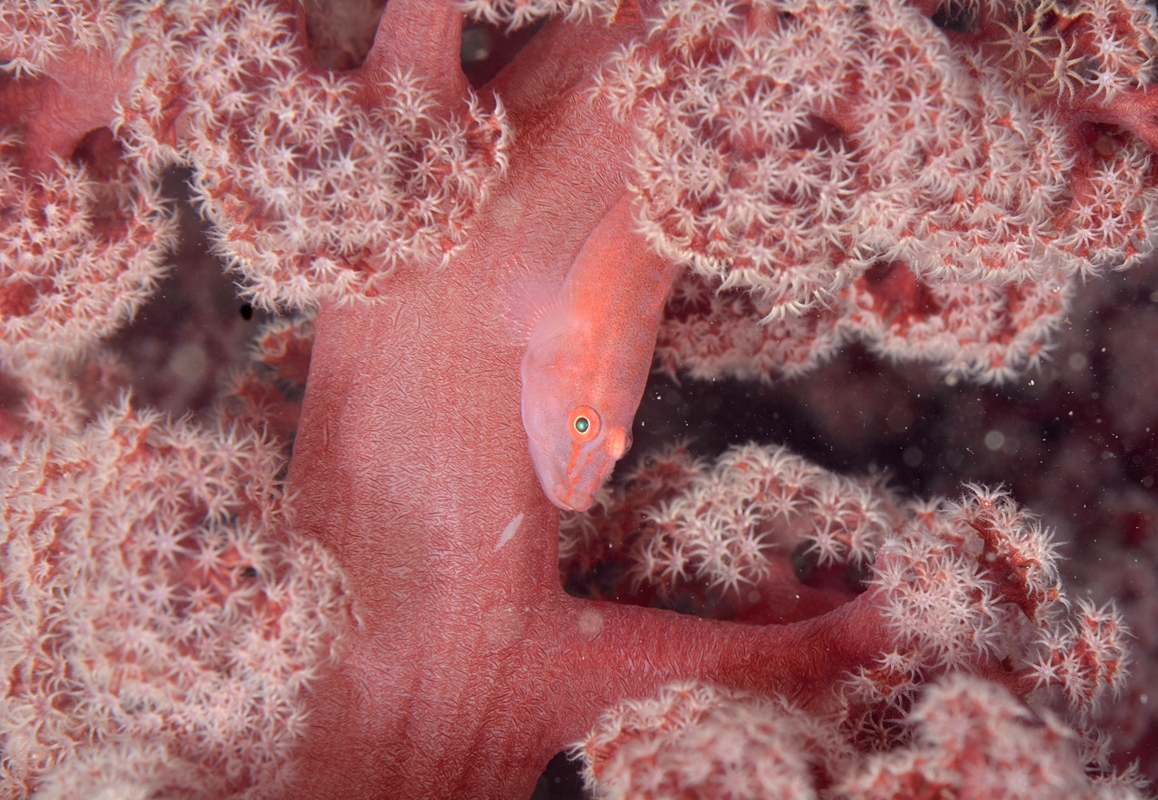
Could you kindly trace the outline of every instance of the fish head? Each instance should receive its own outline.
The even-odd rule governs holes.
[[[586,510],[620,458],[631,446],[631,425],[635,409],[624,419],[578,382],[564,380],[549,371],[524,369],[522,413],[535,472],[547,497],[559,508],[580,511]]]

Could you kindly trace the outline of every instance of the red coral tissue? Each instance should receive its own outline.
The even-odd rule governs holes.
[[[589,790],[599,797],[1143,797],[1144,782],[1113,747],[1153,760],[1155,720],[1106,700],[1124,692],[1141,704],[1150,683],[1127,685],[1130,635],[1119,608],[1086,576],[1059,565],[1059,544],[1024,499],[1072,536],[1089,528],[1083,500],[1099,493],[1115,458],[1151,471],[1116,497],[1122,518],[1135,520],[1108,562],[1124,573],[1152,558],[1152,440],[1146,409],[1130,403],[1122,363],[1136,337],[1096,331],[1100,273],[1137,267],[1153,254],[1158,203],[1154,12],[1138,0],[389,0],[374,35],[340,30],[373,4],[351,8],[286,0],[0,2],[0,795],[42,797],[529,797],[546,765],[562,750],[581,759]],[[992,424],[980,433],[991,459],[937,484],[942,455],[904,450],[941,495],[918,501],[879,473],[843,477],[781,446],[735,439],[714,450],[690,440],[625,464],[588,514],[561,519],[538,485],[519,408],[521,352],[503,321],[527,282],[561,287],[578,253],[613,249],[624,267],[599,273],[614,294],[630,265],[668,260],[679,280],[644,280],[649,302],[668,297],[655,364],[674,381],[756,380],[768,387],[841,366],[850,341],[956,403],[968,381],[1008,393],[978,395],[983,409],[1030,396],[1021,376],[1101,402],[1099,388],[1119,388],[1102,404],[1077,409],[1093,435],[1053,407],[1047,423]],[[140,378],[177,335],[133,347],[134,332],[163,324],[167,276],[203,275],[163,187],[185,182],[244,315],[294,313],[259,329],[212,398]],[[1055,439],[1074,444],[1050,463],[1082,492],[1036,473],[1004,479],[989,469],[1019,441],[1026,454]],[[818,431],[847,430],[839,408],[879,412],[850,382],[814,393]],[[1119,597],[1131,619],[1149,625],[1143,577]],[[171,419],[146,406],[154,397],[186,400],[191,417]],[[1154,681],[1152,630],[1139,634],[1142,681]],[[1049,353],[1094,377],[1060,380]],[[193,383],[197,359],[167,373]]]

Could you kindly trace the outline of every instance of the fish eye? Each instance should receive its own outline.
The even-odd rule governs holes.
[[[600,417],[594,409],[586,406],[581,406],[574,409],[570,414],[569,427],[572,437],[579,442],[590,442],[598,436],[601,425]]]

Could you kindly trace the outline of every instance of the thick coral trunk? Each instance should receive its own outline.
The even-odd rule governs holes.
[[[672,678],[697,676],[732,686],[780,693],[800,703],[821,702],[841,670],[874,657],[885,637],[867,596],[819,620],[787,626],[741,626],[681,616],[669,612],[577,600],[561,593],[555,560],[556,516],[531,471],[518,416],[517,355],[482,333],[491,328],[441,312],[450,295],[419,291],[392,309],[346,309],[320,317],[306,408],[295,454],[294,481],[300,493],[300,523],[336,551],[351,577],[365,623],[339,672],[317,688],[302,796],[525,797],[549,757],[585,732],[603,709],[621,698],[650,696]]]
[[[557,569],[557,516],[533,474],[520,415],[519,348],[509,345],[502,319],[517,259],[546,274],[562,275],[591,230],[622,191],[627,176],[627,134],[589,101],[572,66],[592,48],[610,49],[623,29],[583,29],[564,40],[561,27],[545,31],[520,58],[559,58],[559,69],[536,69],[536,85],[498,84],[518,132],[508,183],[492,198],[471,245],[431,280],[429,274],[400,274],[390,296],[374,305],[324,309],[319,318],[307,393],[290,477],[298,496],[298,524],[337,553],[351,577],[364,622],[341,669],[317,688],[299,796],[516,797],[528,795],[548,758],[591,727],[600,711],[620,698],[648,696],[673,678],[699,676],[739,687],[775,690],[805,702],[830,686],[838,671],[877,653],[880,624],[868,603],[856,603],[818,623],[766,628],[731,625],[652,610],[579,601],[562,593]]]

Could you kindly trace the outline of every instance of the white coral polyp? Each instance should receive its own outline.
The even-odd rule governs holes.
[[[465,0],[460,4],[467,16],[492,25],[506,25],[509,31],[520,28],[549,16],[560,15],[571,21],[591,21],[597,18],[607,21],[612,20],[619,6],[618,0]]]
[[[437,267],[464,242],[468,225],[494,179],[505,170],[509,132],[501,100],[487,111],[472,93],[458,109],[443,109],[418,75],[399,70],[364,84],[356,74],[328,74],[312,66],[293,17],[272,7],[238,2],[211,8],[193,2],[170,5],[161,30],[143,28],[138,35],[151,74],[178,74],[185,93],[181,144],[174,150],[155,138],[174,100],[148,80],[138,85],[126,117],[134,132],[136,152],[143,160],[184,159],[195,167],[194,198],[213,225],[217,250],[248,278],[247,295],[265,307],[307,307],[323,299],[346,300],[380,294],[383,280],[404,262]]]
[[[738,592],[743,585],[758,583],[769,572],[769,555],[773,550],[790,551],[801,545],[822,565],[829,563],[867,564],[899,517],[889,492],[869,481],[858,481],[829,473],[783,448],[752,445],[729,448],[712,467],[704,463],[692,466],[686,491],[663,503],[638,509],[649,524],[650,534],[641,538],[633,552],[635,576],[663,587],[698,579],[725,592]]]
[[[1075,141],[1057,113],[1008,73],[1001,46],[977,53],[969,44],[947,38],[930,20],[896,0],[868,3],[821,0],[797,3],[672,0],[662,5],[647,37],[619,54],[602,75],[600,90],[621,118],[634,120],[638,137],[635,184],[642,197],[641,227],[659,251],[731,286],[749,287],[773,305],[768,319],[825,303],[876,262],[903,261],[920,277],[1001,284],[1124,266],[1149,251],[1158,199],[1145,148],[1128,135],[1111,135],[1093,158],[1090,190],[1073,192]]]
[[[814,787],[814,772],[851,761],[851,752],[830,722],[810,716],[780,697],[762,698],[695,681],[678,681],[661,688],[656,698],[625,701],[606,711],[589,735],[572,749],[586,762],[585,779],[601,800],[689,797],[813,799],[819,796]]]
[[[0,0],[0,69],[18,77],[39,76],[52,61],[73,48],[91,50],[116,46],[122,33],[120,16],[124,3],[105,0],[73,0],[67,3],[29,2],[25,0]]]
[[[98,792],[146,796],[180,787],[182,796],[220,798],[244,791],[252,798],[272,790],[288,775],[289,755],[305,731],[305,693],[342,640],[350,612],[338,563],[316,543],[294,536],[276,475],[284,465],[279,446],[240,426],[211,432],[188,422],[168,422],[151,412],[135,412],[124,402],[109,408],[82,432],[25,438],[0,464],[0,494],[9,500],[0,524],[0,565],[7,599],[0,609],[0,672],[7,682],[5,702],[0,707],[0,796],[23,797],[27,786],[41,784],[46,797],[96,796]]]
[[[51,172],[29,174],[18,164],[22,140],[14,131],[0,129],[0,353],[7,361],[32,351],[67,356],[80,351],[127,323],[150,296],[157,281],[164,273],[162,262],[175,240],[174,212],[161,199],[155,174],[121,170],[99,183],[86,166],[59,160]]]

